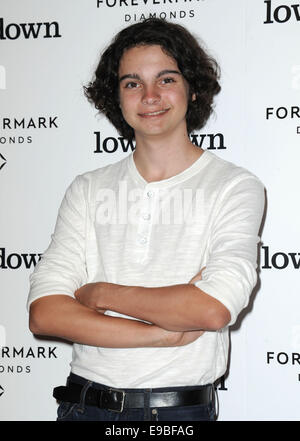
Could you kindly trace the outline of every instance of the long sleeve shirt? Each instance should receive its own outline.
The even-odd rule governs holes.
[[[92,381],[119,388],[149,388],[210,384],[223,375],[227,367],[229,341],[227,328],[235,322],[240,311],[247,306],[252,291],[257,281],[257,254],[259,239],[258,233],[264,209],[264,188],[259,179],[248,171],[218,157],[210,151],[206,151],[188,168],[171,178],[149,183],[141,175],[135,165],[133,154],[116,163],[77,176],[67,190],[61,205],[51,242],[30,278],[30,291],[28,299],[28,308],[34,299],[53,294],[62,294],[72,296],[79,287],[90,282],[107,282],[131,286],[157,287],[188,283],[205,266],[201,280],[195,283],[201,290],[223,303],[232,315],[228,327],[214,332],[206,332],[195,341],[185,346],[157,348],[105,348],[74,344],[71,371]],[[112,311],[106,311],[107,315],[135,319]]]

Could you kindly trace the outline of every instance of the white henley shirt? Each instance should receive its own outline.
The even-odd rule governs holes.
[[[74,296],[74,292],[85,283],[101,281],[132,286],[156,287],[187,283],[205,266],[202,277],[195,285],[224,304],[231,313],[230,325],[235,322],[240,311],[247,306],[250,295],[257,281],[257,247],[259,240],[258,234],[264,207],[264,187],[257,177],[246,170],[218,157],[210,151],[205,151],[200,158],[184,171],[170,178],[149,183],[141,176],[134,163],[133,154],[114,164],[77,176],[67,190],[59,210],[54,233],[50,244],[30,277],[30,290],[27,306],[40,297],[55,294]],[[227,366],[229,340],[228,327],[215,332],[206,332],[194,342],[180,347],[154,348],[105,348],[74,344],[71,366],[72,372],[92,381],[118,388],[149,388],[211,384],[225,373]],[[129,317],[108,310],[110,316]]]

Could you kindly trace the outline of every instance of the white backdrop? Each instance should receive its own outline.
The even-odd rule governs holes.
[[[76,175],[121,159],[131,151],[112,126],[98,115],[84,97],[82,88],[91,78],[101,51],[115,33],[124,27],[152,14],[183,24],[205,42],[211,54],[217,58],[222,68],[222,93],[217,97],[215,114],[196,139],[204,138],[202,146],[222,157],[248,168],[262,180],[267,190],[267,211],[263,228],[259,262],[259,283],[252,296],[249,306],[231,332],[231,353],[229,369],[219,388],[220,413],[219,420],[300,420],[300,307],[299,284],[300,256],[298,185],[298,171],[300,159],[300,3],[294,0],[178,0],[173,2],[162,0],[0,0],[0,276],[1,280],[0,317],[0,420],[55,420],[57,404],[51,397],[53,387],[64,383],[69,371],[71,345],[56,340],[33,337],[28,328],[28,316],[25,307],[29,286],[28,278],[39,258],[48,245],[60,203],[66,189]]]

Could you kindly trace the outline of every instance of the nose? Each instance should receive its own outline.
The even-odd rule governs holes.
[[[145,86],[144,88],[144,92],[142,98],[142,103],[146,105],[151,105],[159,103],[161,99],[159,92],[159,90],[154,86]]]

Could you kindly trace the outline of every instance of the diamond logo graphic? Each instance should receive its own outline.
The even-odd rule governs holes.
[[[4,391],[3,387],[0,385],[0,397],[3,395]]]
[[[3,168],[6,163],[6,159],[0,152],[0,170]]]

